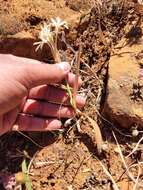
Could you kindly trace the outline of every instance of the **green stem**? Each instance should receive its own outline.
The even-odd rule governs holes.
[[[55,36],[54,51],[55,52],[54,55],[55,63],[60,63],[61,61],[60,55],[58,49],[58,35],[59,31],[57,27],[56,29],[55,32]],[[73,100],[73,95],[70,87],[66,79],[65,80],[66,84],[66,88],[64,89],[66,89],[70,99],[70,103],[71,105],[74,109],[75,111],[76,109],[76,102],[77,101]]]

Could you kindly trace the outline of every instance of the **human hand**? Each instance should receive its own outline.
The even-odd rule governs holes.
[[[55,130],[61,128],[62,124],[59,118],[68,118],[73,117],[74,111],[70,105],[69,100],[67,93],[63,90],[52,85],[53,84],[61,82],[65,78],[67,78],[69,85],[73,86],[75,78],[74,74],[70,73],[70,65],[67,63],[51,64],[53,65],[45,64],[41,64],[41,62],[31,59],[21,58],[11,55],[4,55],[0,54],[0,135],[12,130],[27,131],[42,131]],[[83,107],[85,103],[85,99],[81,96],[77,96],[76,99],[77,107]],[[81,79],[79,79],[79,87],[81,84]]]

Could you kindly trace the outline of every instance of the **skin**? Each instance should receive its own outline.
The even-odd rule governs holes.
[[[70,118],[74,116],[74,112],[69,102],[69,98],[65,90],[59,88],[52,84],[59,84],[66,78],[71,87],[73,86],[75,78],[74,74],[70,73],[70,65],[64,62],[52,65],[47,64],[43,64],[38,61],[30,59],[17,57],[12,55],[6,55],[0,54],[0,135],[12,130],[27,131],[43,131],[54,130],[58,129],[62,127],[61,118]],[[76,98],[77,107],[82,108],[85,103],[85,98],[78,95]],[[80,86],[82,82],[79,77],[78,85]]]

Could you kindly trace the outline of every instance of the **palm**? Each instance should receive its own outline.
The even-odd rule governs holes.
[[[68,82],[71,87],[73,86],[75,79],[75,75],[67,71],[67,62],[65,71],[60,68],[66,63],[51,65],[41,64],[37,61],[11,56],[5,55],[7,56],[0,55],[0,112],[0,134],[4,133],[11,130],[34,131],[42,131],[59,129],[62,125],[59,118],[69,118],[73,116],[74,112],[69,102],[69,98],[66,91],[51,85],[44,85],[50,83],[56,83],[61,81],[65,77],[67,77]],[[82,107],[86,101],[81,96],[77,96],[77,107]],[[79,87],[81,84],[81,80],[79,80]],[[36,62],[35,65],[30,63],[32,62]]]

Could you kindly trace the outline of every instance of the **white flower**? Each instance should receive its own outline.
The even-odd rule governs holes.
[[[52,34],[50,26],[45,23],[44,22],[44,26],[41,27],[41,33],[40,31],[39,37],[41,40],[42,41],[45,43],[53,41],[53,32]]]
[[[44,23],[44,24],[41,28],[41,30],[39,34],[39,38],[41,41],[33,43],[35,44],[33,45],[37,45],[36,52],[39,48],[42,49],[44,44],[48,44],[51,49],[53,52],[57,50],[54,49],[57,48],[57,43],[58,33],[62,28],[66,28],[68,29],[67,23],[59,18],[58,16],[57,18],[53,19],[52,17],[51,22],[52,23],[46,24],[48,23]]]
[[[38,42],[35,42],[34,45],[38,45],[36,49],[36,52],[39,48],[42,49],[44,44],[47,43],[50,47],[53,43],[53,32],[51,30],[50,26],[45,23],[44,24],[41,28],[41,30],[39,34],[39,39],[42,41]]]
[[[51,18],[51,22],[52,26],[53,26],[57,29],[61,29],[63,27],[67,29],[68,29],[68,27],[67,22],[63,20],[58,17],[54,18],[56,19]]]

